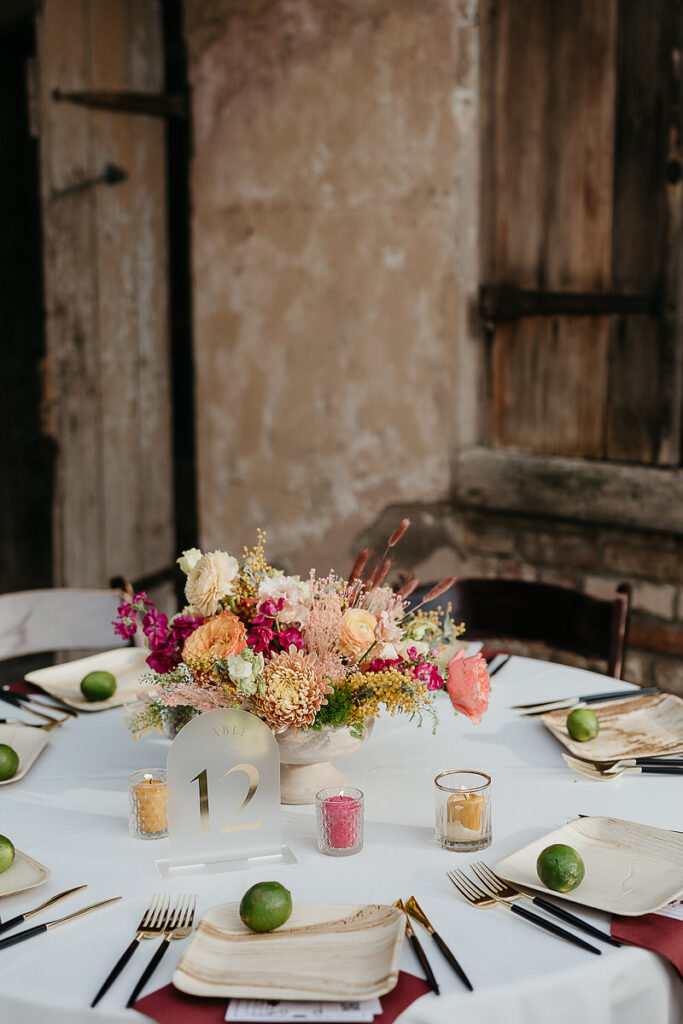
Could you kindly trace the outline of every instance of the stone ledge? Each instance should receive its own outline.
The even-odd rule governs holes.
[[[604,462],[585,459],[544,456],[483,447],[473,447],[459,452],[454,456],[452,498],[457,504],[467,507],[543,516],[602,525],[613,525],[683,535],[683,470]]]

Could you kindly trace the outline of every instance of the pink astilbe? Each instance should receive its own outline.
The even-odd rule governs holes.
[[[483,715],[488,708],[489,700],[490,683],[485,660],[480,653],[465,659],[464,650],[459,650],[449,662],[446,688],[455,710],[467,716],[475,724],[479,724]]]
[[[310,613],[301,630],[307,651],[316,655],[319,672],[336,683],[342,679],[345,673],[342,657],[338,650],[338,639],[341,631],[344,612],[342,605],[343,591],[342,582],[333,572],[324,578],[317,579],[312,569],[310,576],[310,591],[309,595]]]
[[[175,683],[172,689],[160,689],[157,698],[161,704],[168,707],[189,706],[203,712],[216,709],[233,706],[235,702],[234,696],[229,695],[222,688],[215,686],[203,686],[197,682]]]

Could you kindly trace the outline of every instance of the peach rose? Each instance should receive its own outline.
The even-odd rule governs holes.
[[[342,654],[353,657],[359,657],[371,646],[375,639],[375,628],[377,624],[377,619],[372,613],[364,609],[354,608],[347,610],[343,617],[338,643],[339,650]]]
[[[191,658],[203,658],[212,656],[221,660],[231,654],[240,654],[246,647],[246,633],[245,628],[239,618],[230,611],[226,610],[198,627],[187,639],[183,647],[183,660],[186,661]]]
[[[448,661],[446,688],[455,710],[467,716],[475,724],[479,724],[483,715],[488,708],[490,683],[485,659],[479,654],[465,658],[462,648]]]

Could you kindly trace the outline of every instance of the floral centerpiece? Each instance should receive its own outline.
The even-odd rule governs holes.
[[[451,576],[431,589],[414,609],[408,603],[418,583],[414,579],[396,590],[385,584],[391,565],[388,554],[409,527],[409,520],[403,520],[394,532],[380,561],[366,574],[370,552],[361,551],[347,580],[331,572],[321,577],[312,569],[307,579],[287,575],[267,563],[264,549],[265,535],[259,530],[255,547],[244,550],[241,562],[225,551],[202,552],[193,547],[176,560],[185,576],[186,608],[169,620],[142,592],[119,607],[114,631],[127,640],[141,630],[149,647],[149,674],[142,683],[151,688],[128,722],[136,738],[170,723],[177,729],[198,713],[220,708],[244,708],[264,720],[275,733],[345,727],[360,739],[368,721],[383,713],[415,716],[420,723],[426,713],[436,721],[434,698],[437,691],[446,689],[455,708],[477,723],[488,706],[489,682],[484,659],[479,655],[465,659],[462,649],[450,656],[464,625],[453,623],[449,611],[423,611],[424,606],[443,595],[455,580]]]

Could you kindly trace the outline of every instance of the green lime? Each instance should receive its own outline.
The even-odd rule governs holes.
[[[537,872],[540,879],[547,888],[557,892],[570,892],[579,886],[585,875],[585,868],[583,860],[577,851],[568,845],[560,844],[554,844],[545,848],[537,858]]]
[[[0,781],[10,780],[15,774],[19,765],[19,758],[14,748],[6,744],[0,744]]]
[[[0,873],[6,871],[12,864],[15,857],[15,849],[13,843],[7,837],[0,835]]]
[[[116,690],[116,681],[114,676],[108,671],[97,670],[89,673],[82,679],[80,686],[82,692],[87,701],[103,701],[113,696]]]
[[[240,905],[240,916],[245,925],[252,930],[258,932],[266,932],[274,930],[286,922],[292,913],[292,901],[290,891],[276,881],[256,883],[243,896]]]
[[[594,711],[587,708],[576,708],[568,714],[566,721],[566,727],[569,734],[574,740],[581,742],[589,741],[598,735],[600,727],[598,718]]]

